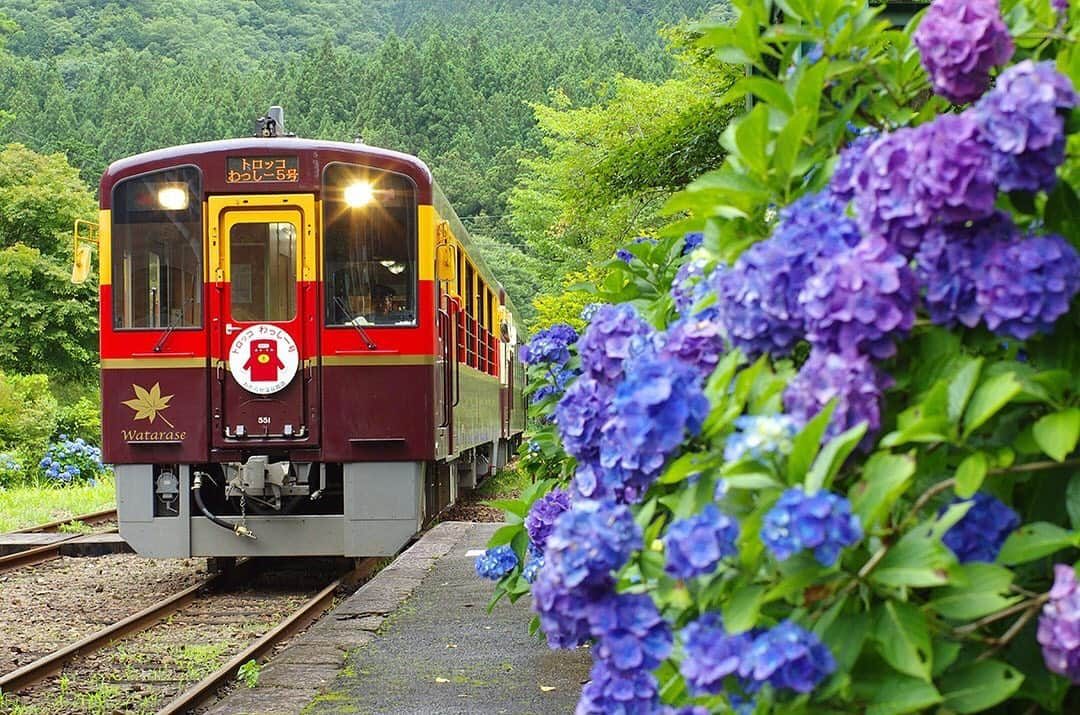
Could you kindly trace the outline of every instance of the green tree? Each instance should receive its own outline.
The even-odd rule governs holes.
[[[0,246],[7,247],[20,243],[52,256],[62,255],[67,248],[74,220],[78,218],[91,218],[94,214],[94,202],[92,196],[80,179],[78,173],[61,154],[41,155],[20,144],[11,144],[0,150]]]

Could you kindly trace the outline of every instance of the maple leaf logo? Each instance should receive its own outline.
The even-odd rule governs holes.
[[[174,425],[160,413],[168,408],[173,395],[161,396],[160,383],[156,383],[148,390],[138,385],[132,384],[136,399],[124,401],[123,404],[134,410],[136,414],[134,420],[147,419],[152,425],[157,416],[171,428],[175,429]]]

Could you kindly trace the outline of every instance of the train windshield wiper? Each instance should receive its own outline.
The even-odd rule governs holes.
[[[174,315],[174,319],[170,321],[165,330],[153,348],[153,352],[161,352],[164,344],[168,338],[175,329],[182,318],[176,318]]]
[[[338,295],[335,299],[335,304],[339,306],[348,319],[351,326],[354,327],[365,343],[369,350],[374,350],[377,348],[376,343],[372,340],[368,334],[359,323],[357,318],[351,312],[348,308],[344,300]]]

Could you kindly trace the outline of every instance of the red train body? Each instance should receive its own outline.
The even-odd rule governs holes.
[[[468,486],[508,458],[524,426],[523,373],[516,358],[515,312],[494,276],[469,245],[467,234],[420,159],[358,144],[270,136],[188,145],[150,152],[113,163],[101,179],[100,254],[101,368],[104,458],[116,467],[121,532],[139,552],[160,557],[316,554],[373,555],[392,553],[424,523],[454,500],[459,483]]]

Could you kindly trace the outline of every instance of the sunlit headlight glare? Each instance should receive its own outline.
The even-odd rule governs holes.
[[[347,204],[352,207],[360,207],[368,204],[372,202],[374,198],[374,188],[370,183],[361,181],[350,185],[345,188],[344,197]]]
[[[187,208],[188,204],[188,198],[187,191],[183,188],[175,186],[168,186],[159,190],[158,195],[158,201],[160,206],[167,210],[182,210]]]

